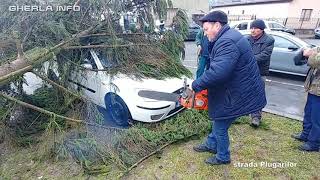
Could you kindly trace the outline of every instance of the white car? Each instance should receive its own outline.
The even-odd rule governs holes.
[[[273,21],[264,21],[266,26],[266,30],[273,31],[280,31],[292,34],[293,35],[295,35],[295,30],[287,28],[283,25],[277,22]],[[234,28],[240,31],[245,30],[250,30],[251,27],[250,26],[252,21],[255,21],[253,20],[244,20],[240,21],[234,21],[230,23],[230,27],[233,28]]]
[[[124,74],[118,74],[113,77],[105,71],[102,70],[114,66],[103,54],[93,50],[88,50],[80,65],[84,68],[76,72],[71,72],[71,77],[67,80],[70,82],[71,88],[77,90],[86,98],[92,101],[92,102],[105,110],[111,120],[115,122],[119,125],[127,125],[129,119],[145,122],[158,122],[174,115],[184,108],[178,103],[174,102],[154,100],[138,96],[138,92],[141,90],[151,90],[172,93],[182,93],[183,85],[183,79],[175,78],[168,78],[164,80],[148,79],[134,79],[129,77]],[[191,79],[187,79],[187,83],[191,83]]]

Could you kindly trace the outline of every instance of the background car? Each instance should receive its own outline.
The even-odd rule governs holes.
[[[304,61],[305,59],[306,58],[302,56],[302,49],[308,47],[313,47],[313,45],[311,45],[302,40],[301,39],[287,33],[271,31],[265,31],[275,39],[274,48],[271,56],[270,69],[271,72],[277,72],[301,76],[306,76],[309,69],[309,67],[305,64],[301,66],[296,66],[295,63],[295,58],[300,58],[296,61]],[[251,31],[240,31],[245,35],[249,35]]]
[[[266,26],[266,30],[276,31],[280,31],[292,34],[293,35],[295,35],[295,30],[287,28],[281,24],[277,22],[273,21],[264,21]],[[255,20],[244,20],[242,21],[235,21],[230,23],[230,27],[234,28],[238,30],[250,30],[251,27],[250,26],[251,22]]]
[[[194,41],[196,38],[197,33],[200,31],[201,27],[202,26],[200,26],[194,22],[193,22],[189,24],[188,31],[188,35],[186,39],[184,40],[192,41],[190,40]]]
[[[319,27],[314,30],[315,36],[316,39],[320,38],[320,27]]]

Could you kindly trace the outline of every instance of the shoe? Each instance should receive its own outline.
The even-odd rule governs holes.
[[[230,164],[231,163],[230,159],[229,161],[222,161],[218,159],[214,156],[212,157],[211,157],[206,160],[205,159],[205,163],[212,165],[217,165]]]
[[[258,118],[252,118],[251,126],[254,127],[259,127],[260,123],[260,119]]]
[[[306,143],[305,143],[297,148],[301,151],[315,152],[319,152],[319,147],[313,147]]]
[[[216,150],[215,150],[208,148],[205,144],[201,144],[197,146],[195,146],[193,147],[194,151],[199,152],[210,152],[216,154],[217,153]]]
[[[299,141],[306,142],[307,142],[307,139],[306,138],[302,138],[301,135],[301,133],[295,133],[297,134],[292,134],[291,137]]]

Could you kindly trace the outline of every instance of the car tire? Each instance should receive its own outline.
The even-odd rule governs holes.
[[[109,93],[105,95],[105,101],[106,109],[110,116],[108,116],[112,119],[110,120],[114,122],[118,125],[124,127],[129,126],[129,122],[131,118],[131,115],[129,110],[126,104],[121,97],[114,93]]]

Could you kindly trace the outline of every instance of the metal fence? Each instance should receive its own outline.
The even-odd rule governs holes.
[[[258,18],[271,21],[275,21],[281,23],[288,28],[290,28],[298,30],[312,30],[320,26],[320,18],[316,18],[304,19],[292,17],[284,18],[265,18],[257,17],[254,15],[229,15],[228,18],[230,22],[234,21],[247,20],[253,20]]]

